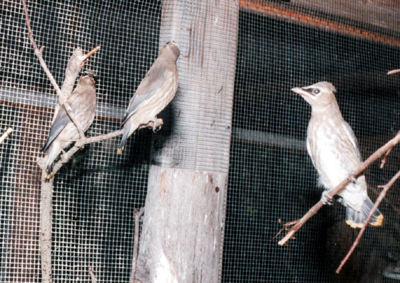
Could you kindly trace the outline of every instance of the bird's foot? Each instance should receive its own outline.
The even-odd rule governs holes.
[[[347,178],[350,182],[355,183],[356,183],[355,173],[354,175],[354,173],[350,173],[348,177]]]
[[[153,123],[153,132],[156,132],[160,130],[163,124],[163,119],[159,118],[160,119],[156,119],[152,121]]]
[[[322,193],[321,200],[322,201],[324,205],[332,205],[333,203],[333,198],[330,196],[328,191],[325,191]]]

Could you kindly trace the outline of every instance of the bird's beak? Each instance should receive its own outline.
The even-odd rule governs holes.
[[[396,73],[400,72],[400,69],[395,69],[397,70],[392,70],[387,73],[387,75],[395,74]]]
[[[297,88],[292,88],[291,90],[296,93],[304,97],[305,98],[313,99],[314,101],[315,97],[314,95],[313,95],[308,91],[302,88],[296,87]]]

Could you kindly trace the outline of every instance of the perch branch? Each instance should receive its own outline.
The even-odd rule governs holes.
[[[379,188],[383,188],[372,209],[371,210],[367,219],[359,233],[351,248],[344,259],[342,261],[340,265],[336,271],[337,275],[339,273],[344,265],[355,249],[359,242],[371,218],[386,195],[389,189],[400,176],[400,171],[398,171],[394,177],[385,185],[378,186]]]
[[[41,200],[40,204],[41,206],[40,241],[41,257],[42,279],[42,283],[52,283],[51,247],[52,225],[52,201],[53,179],[48,182],[44,181],[45,172],[42,166],[42,179]],[[39,50],[37,47],[34,39],[29,17],[26,1],[22,0],[23,7],[30,40],[34,50],[34,52],[38,59],[42,67],[57,93],[60,99],[60,106],[56,106],[56,111],[62,106],[65,108],[70,118],[76,127],[81,138],[85,138],[84,133],[81,126],[74,117],[71,107],[67,102],[67,99],[72,91],[73,84],[81,69],[82,64],[86,61],[89,56],[100,48],[96,48],[90,52],[86,56],[72,56],[74,62],[79,62],[79,68],[74,68],[73,72],[68,72],[70,65],[67,65],[66,76],[64,81],[72,81],[72,87],[64,89],[61,91],[45,62],[42,55],[44,49],[43,45]],[[74,51],[74,55],[77,53],[80,53]],[[77,48],[78,52],[81,48]]]
[[[386,162],[386,160],[392,149],[391,147],[386,153],[384,157],[381,162],[380,166],[381,170],[384,166]],[[396,134],[396,136],[400,135],[400,131],[399,130]]]
[[[139,236],[139,222],[140,218],[143,214],[145,210],[144,206],[139,212],[135,208],[134,211],[135,226],[134,243],[133,254],[132,263],[132,267],[130,279],[129,283],[133,283],[135,282],[135,278],[136,270],[138,248]]]
[[[6,132],[0,137],[0,144],[2,144],[5,139],[10,135],[13,130],[12,128],[8,128]]]
[[[86,144],[98,142],[122,135],[123,134],[123,130],[119,130],[104,135],[93,137],[81,139],[79,139],[71,149],[67,152],[61,156],[61,160],[57,162],[54,166],[53,170],[54,176],[58,171],[63,165],[63,164],[67,163],[74,154]],[[41,164],[38,166],[42,166]]]
[[[97,283],[97,279],[94,273],[92,268],[90,266],[89,271],[91,277],[92,283]]]
[[[358,176],[360,174],[369,166],[380,157],[384,154],[390,149],[400,142],[400,135],[396,135],[396,136],[376,151],[364,162],[359,166],[355,172],[353,172],[354,176]],[[289,231],[287,235],[278,242],[279,245],[284,245],[301,227],[307,220],[317,213],[317,211],[323,206],[322,199],[317,204],[312,207],[300,220],[295,221],[296,225],[292,227]],[[350,176],[344,180],[337,186],[329,192],[329,196],[332,197],[345,187],[351,180]]]

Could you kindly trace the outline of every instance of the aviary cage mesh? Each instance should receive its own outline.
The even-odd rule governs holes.
[[[339,276],[334,271],[355,238],[356,232],[344,224],[343,208],[339,205],[325,207],[299,231],[288,247],[280,247],[274,237],[282,227],[277,220],[285,222],[299,218],[320,199],[321,191],[316,188],[317,175],[305,150],[305,140],[310,108],[300,97],[290,92],[291,87],[308,85],[321,80],[331,81],[338,89],[337,98],[344,117],[350,124],[359,140],[363,157],[367,157],[399,130],[399,100],[400,78],[385,76],[386,71],[400,67],[399,44],[359,38],[350,34],[354,26],[392,39],[400,34],[357,22],[346,23],[347,35],[290,20],[245,9],[240,0],[239,30],[225,236],[223,253],[222,282],[280,282],[375,281],[382,280],[381,271],[392,263],[387,256],[400,251],[398,190],[395,186],[380,208],[386,218],[386,225],[381,228],[368,229],[356,253]],[[88,268],[92,266],[101,282],[129,281],[133,239],[133,209],[143,206],[145,200],[150,153],[151,130],[142,130],[135,133],[122,157],[115,154],[119,138],[86,146],[57,175],[54,188],[53,219],[53,276],[55,282],[90,281]],[[28,36],[21,2],[4,0],[0,5],[0,98],[1,132],[11,127],[15,130],[0,147],[0,213],[0,282],[40,282],[39,231],[40,171],[36,164],[36,157],[47,136],[57,98],[52,87],[34,55]],[[98,104],[95,121],[86,135],[92,136],[107,133],[117,129],[132,94],[157,56],[161,18],[161,1],[28,1],[28,7],[37,46],[45,45],[44,58],[59,85],[63,80],[65,66],[74,48],[79,46],[87,51],[100,44],[102,49],[87,62],[86,68],[96,70],[99,78],[97,89]],[[394,150],[385,171],[374,165],[367,172],[371,198],[376,199],[377,184],[385,184],[397,169],[398,151]],[[264,1],[260,4],[271,7],[276,4]],[[315,13],[303,8],[302,13]]]

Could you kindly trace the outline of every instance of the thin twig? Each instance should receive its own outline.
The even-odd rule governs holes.
[[[394,177],[385,185],[378,186],[378,188],[383,188],[372,209],[371,210],[367,219],[359,233],[351,248],[344,259],[342,261],[340,265],[336,271],[337,275],[339,273],[344,265],[355,249],[359,242],[371,218],[386,195],[389,189],[400,176],[400,171],[398,171]]]
[[[130,279],[129,283],[134,283],[135,281],[136,270],[137,260],[138,249],[139,235],[139,222],[140,218],[143,214],[145,211],[145,207],[143,207],[138,213],[136,208],[134,211],[135,227],[134,242],[133,255],[132,262],[132,266]]]
[[[380,166],[381,170],[384,166],[386,162],[386,160],[392,149],[391,147],[386,153],[381,162]],[[400,135],[400,131],[399,130],[396,134],[397,135],[395,136]]]
[[[5,139],[10,135],[13,130],[12,128],[8,128],[6,132],[0,137],[0,144],[2,144]]]
[[[86,138],[78,140],[72,148],[67,152],[61,156],[61,160],[57,162],[54,166],[53,171],[54,176],[62,166],[69,161],[72,156],[85,145],[91,143],[99,142],[105,140],[122,135],[123,134],[123,130],[119,130],[107,134],[94,137]],[[41,168],[42,166],[43,162],[39,160],[38,164]]]
[[[384,198],[384,201],[396,212],[400,215],[400,209],[398,208],[387,199],[389,198]],[[373,192],[378,196],[379,196],[380,192],[373,188],[368,188]]]
[[[387,72],[387,76],[388,75],[394,74],[400,72],[400,69],[395,69],[397,70],[392,70]]]
[[[34,40],[33,33],[32,29],[31,28],[29,16],[27,8],[26,1],[22,0],[24,10],[25,14],[26,22],[31,43],[33,46],[34,52],[38,58],[42,67],[46,73],[57,92],[61,91],[60,90],[54,78],[50,72],[42,56],[42,52],[44,48],[44,46],[42,46],[39,51]]]
[[[97,283],[97,279],[94,273],[92,268],[90,266],[89,271],[91,277],[92,283]]]
[[[400,142],[400,135],[396,135],[396,136],[376,151],[364,162],[353,172],[354,176],[355,177],[362,173],[364,170],[380,157],[384,154],[390,149]],[[296,225],[290,229],[287,235],[278,242],[279,245],[283,245],[295,234],[297,230],[299,230],[304,223],[315,214],[316,214],[319,209],[323,206],[322,199],[317,204],[312,207],[302,218],[296,221]],[[329,196],[332,197],[342,190],[351,180],[351,176],[344,180],[337,186],[329,192]]]

